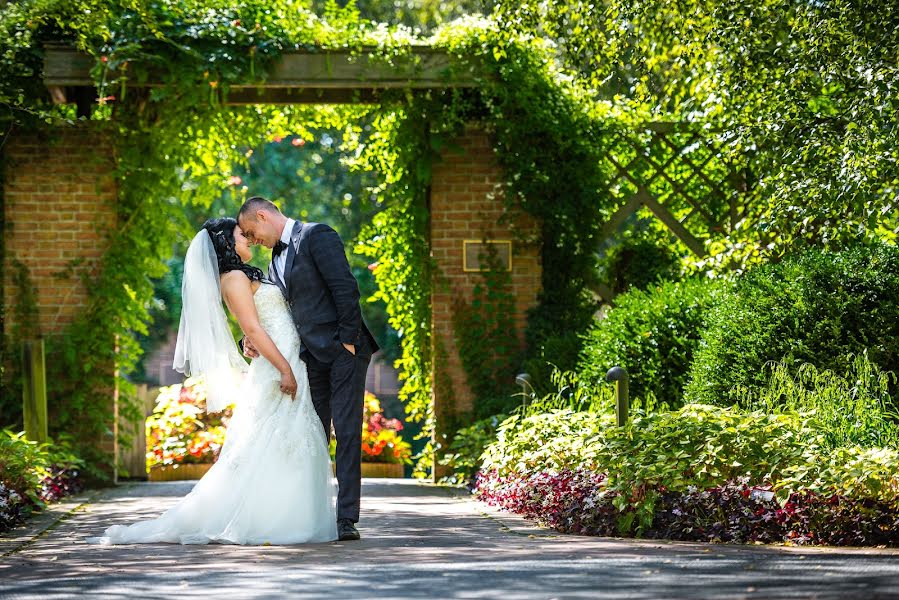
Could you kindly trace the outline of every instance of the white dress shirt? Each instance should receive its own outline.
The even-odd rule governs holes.
[[[283,250],[278,256],[273,259],[276,273],[280,279],[282,284],[286,285],[284,277],[284,270],[286,266],[286,260],[291,242],[291,237],[295,222],[295,220],[288,218],[285,224],[280,237],[280,241],[284,242],[288,247]]]

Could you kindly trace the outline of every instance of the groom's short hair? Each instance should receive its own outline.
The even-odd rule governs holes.
[[[262,197],[256,196],[250,198],[243,203],[238,213],[238,222],[242,217],[256,219],[256,212],[259,210],[266,210],[272,212],[280,213],[279,208],[272,202]]]

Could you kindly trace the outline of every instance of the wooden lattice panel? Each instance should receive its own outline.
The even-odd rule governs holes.
[[[697,256],[705,256],[705,241],[715,236],[728,234],[743,216],[739,170],[724,158],[721,149],[726,140],[726,133],[668,123],[652,123],[641,129],[621,132],[605,158],[616,173],[609,191],[621,201],[605,227],[601,239],[605,240],[612,236],[627,218],[642,206],[647,208],[658,218]]]

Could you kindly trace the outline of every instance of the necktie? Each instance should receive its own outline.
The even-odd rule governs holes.
[[[276,258],[278,256],[287,248],[287,244],[283,241],[279,240],[276,244],[272,250],[272,258]]]

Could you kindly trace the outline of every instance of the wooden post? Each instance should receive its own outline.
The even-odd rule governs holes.
[[[47,394],[44,343],[43,339],[24,341],[22,354],[24,379],[23,388],[23,418],[25,427],[26,437],[30,440],[42,443],[48,442]]]
[[[146,442],[146,417],[152,413],[155,399],[159,388],[150,388],[145,384],[138,384],[135,391],[138,405],[140,409],[140,417],[135,421],[130,421],[120,417],[119,422],[119,428],[125,430],[130,438],[130,445],[119,445],[119,467],[125,472],[125,476],[132,479],[147,480],[146,455],[147,451]]]

